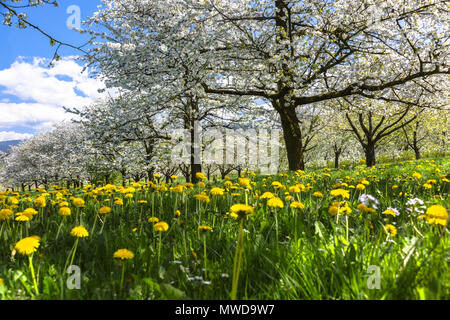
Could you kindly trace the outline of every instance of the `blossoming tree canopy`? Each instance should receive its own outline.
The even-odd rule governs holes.
[[[442,1],[327,1],[292,1],[276,0],[272,1],[206,1],[204,6],[208,12],[214,12],[216,19],[213,30],[209,30],[219,41],[213,42],[213,48],[207,52],[215,56],[214,63],[208,66],[206,74],[201,80],[206,92],[224,94],[257,96],[268,100],[280,116],[291,170],[304,168],[302,149],[302,131],[298,124],[298,116],[295,111],[298,106],[358,95],[372,99],[382,99],[408,103],[410,92],[424,87],[438,93],[442,88],[439,81],[448,77],[448,43],[444,30],[448,29],[446,6]],[[425,103],[425,97],[418,103]],[[233,81],[224,82],[225,78]]]
[[[399,103],[408,103],[410,91],[425,87],[432,91],[439,91],[439,80],[450,72],[446,61],[448,46],[444,30],[448,27],[444,2],[412,0],[403,2],[385,1],[287,1],[283,0],[263,1],[194,1],[184,0],[162,1],[124,1],[108,0],[105,7],[97,12],[89,21],[89,25],[107,23],[111,31],[108,37],[116,41],[96,42],[93,56],[98,63],[108,84],[130,87],[143,87],[157,99],[172,97],[189,88],[195,96],[209,94],[245,97],[258,97],[268,101],[279,115],[283,128],[290,170],[304,169],[303,133],[296,110],[299,106],[357,95],[372,99],[394,100]]]

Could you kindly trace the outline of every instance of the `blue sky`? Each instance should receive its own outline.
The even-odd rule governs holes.
[[[79,51],[65,46],[61,47],[58,52],[63,59],[51,69],[47,66],[55,51],[56,46],[50,46],[49,39],[37,31],[31,28],[21,29],[0,25],[0,141],[10,140],[18,138],[26,138],[38,132],[51,129],[52,123],[69,120],[70,115],[64,113],[62,106],[79,107],[90,103],[99,96],[97,90],[103,85],[98,81],[91,78],[86,72],[82,74],[81,62],[75,60],[75,56],[80,55]],[[67,21],[73,21],[74,11],[66,12],[70,6],[79,6],[81,21],[93,14],[101,3],[101,0],[59,0],[59,7],[45,5],[32,8],[18,9],[19,12],[24,12],[28,14],[28,20],[58,40],[77,46],[87,43],[89,35],[81,34],[67,27]]]

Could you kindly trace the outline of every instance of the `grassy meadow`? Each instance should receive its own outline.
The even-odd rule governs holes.
[[[199,173],[200,182],[190,185],[174,175],[168,185],[156,176],[154,181],[138,182],[130,181],[125,187],[98,183],[71,190],[58,185],[26,192],[4,191],[0,193],[0,299],[262,299],[450,299],[450,246],[448,226],[450,158],[442,158],[379,165],[370,169],[362,165],[351,168],[304,171],[269,176],[246,172],[240,177],[230,176],[224,180],[210,181]]]

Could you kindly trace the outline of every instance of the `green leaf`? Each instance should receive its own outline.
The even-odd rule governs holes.
[[[166,269],[162,266],[160,265],[159,267],[158,274],[161,279],[164,279],[166,274]]]
[[[160,284],[161,291],[166,299],[170,300],[174,300],[187,299],[187,297],[185,293],[179,289],[172,286],[173,285],[167,284]]]
[[[319,236],[322,240],[324,240],[323,231],[324,227],[323,225],[320,221],[316,221],[314,224],[315,230],[315,234]]]

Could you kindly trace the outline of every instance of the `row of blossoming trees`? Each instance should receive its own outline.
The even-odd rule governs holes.
[[[84,182],[109,183],[115,174],[120,172],[122,177],[137,180],[152,179],[157,172],[166,179],[175,174],[185,176],[187,181],[191,180],[190,162],[190,148],[185,149],[186,143],[179,143],[185,138],[186,130],[177,135],[172,135],[177,129],[169,130],[172,134],[171,139],[147,145],[154,149],[148,151],[145,139],[115,139],[93,135],[90,127],[77,123],[60,123],[51,131],[40,134],[13,147],[10,153],[0,155],[0,183],[6,186],[23,189],[54,184],[78,187]],[[262,171],[263,163],[251,160],[251,152],[259,152],[262,146],[251,136],[263,130],[246,129],[246,130],[216,130],[216,133],[228,133],[227,138],[233,137],[233,145],[224,144],[225,138],[218,145],[223,149],[219,157],[207,158],[212,154],[207,152],[209,147],[220,142],[209,135],[204,135],[200,145],[202,157],[201,170],[209,176],[224,176],[231,173],[239,173],[245,168],[264,173],[287,169],[287,163],[283,161],[287,154],[281,136],[275,136],[268,145],[279,150],[275,155],[278,161],[275,171]],[[364,158],[363,147],[359,144],[354,132],[344,118],[327,116],[319,119],[310,141],[310,149],[307,159],[311,165],[333,165],[338,168],[340,160],[348,160],[355,163]],[[417,120],[378,144],[378,154],[388,155],[390,159],[400,156],[403,150],[410,149],[419,158],[421,152],[439,154],[446,150],[446,137],[441,126],[437,125],[441,119],[429,118],[433,121]],[[234,157],[226,163],[219,161],[228,153]],[[359,126],[359,135],[363,136],[365,131]],[[358,121],[359,115],[355,115],[355,123],[362,126]]]
[[[90,49],[83,57],[95,75],[114,91],[112,97],[88,106],[67,110],[77,116],[77,126],[70,127],[84,137],[82,142],[68,144],[64,159],[75,153],[72,161],[50,156],[23,160],[17,154],[28,147],[40,151],[31,141],[49,139],[50,133],[32,140],[17,148],[7,157],[4,177],[29,176],[16,181],[84,180],[94,172],[108,175],[117,170],[124,176],[151,179],[156,171],[170,175],[180,171],[189,180],[195,181],[195,174],[200,171],[227,173],[252,165],[258,170],[261,161],[251,161],[253,149],[246,147],[255,135],[247,132],[280,131],[279,139],[268,148],[272,161],[277,149],[281,165],[291,170],[304,169],[307,164],[330,161],[337,167],[342,159],[357,160],[363,158],[368,166],[374,165],[380,153],[394,154],[406,149],[412,149],[416,158],[429,151],[446,152],[448,143],[449,43],[448,3],[436,0],[407,0],[403,1],[379,0],[334,0],[330,1],[246,0],[103,0],[104,4],[83,26],[91,36]],[[199,155],[212,145],[222,149],[237,151],[226,161],[221,161],[220,152],[214,151],[214,161],[203,160]],[[248,130],[239,143],[239,133],[234,143],[223,145],[217,133],[238,128]],[[181,138],[187,143],[180,150],[176,148]],[[264,149],[264,143],[256,142],[258,152]],[[174,133],[183,128],[181,136]],[[210,131],[217,132],[207,139]],[[63,164],[70,169],[57,168]]]

